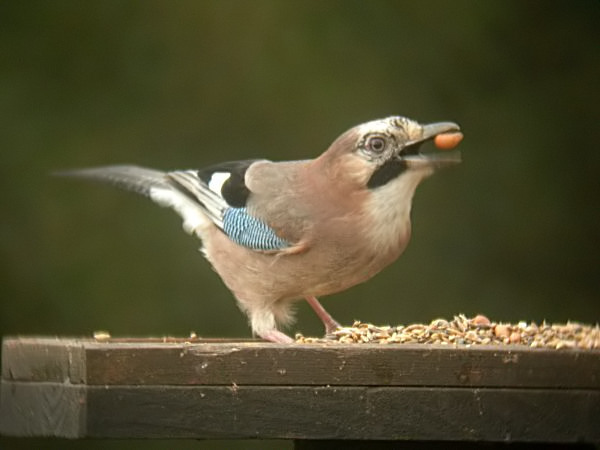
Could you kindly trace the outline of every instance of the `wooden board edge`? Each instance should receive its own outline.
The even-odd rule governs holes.
[[[0,380],[0,434],[5,436],[24,437],[42,437],[79,438],[86,436],[86,388],[81,385],[74,385],[63,383],[40,383]]]
[[[86,379],[85,344],[77,339],[49,338],[44,337],[5,337],[2,341],[2,379],[10,381],[23,381],[68,382],[76,384],[84,383]]]
[[[156,387],[114,387],[91,387],[89,392],[88,429],[89,437],[99,438],[214,439],[302,439],[430,441],[583,443],[600,443],[600,430],[595,422],[600,415],[600,391],[523,390],[518,389],[335,387],[252,386]]]

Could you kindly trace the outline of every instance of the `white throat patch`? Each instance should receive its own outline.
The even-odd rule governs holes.
[[[404,242],[410,237],[410,215],[413,195],[418,185],[427,174],[419,171],[405,173],[381,187],[374,190],[366,210],[370,215],[371,226],[367,229],[367,235],[371,240],[372,245],[380,252],[386,252],[395,249],[399,242]]]

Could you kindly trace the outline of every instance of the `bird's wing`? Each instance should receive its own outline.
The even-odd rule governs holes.
[[[246,206],[251,193],[245,183],[245,172],[256,160],[243,160],[223,163],[198,170],[185,170],[165,172],[134,166],[111,166],[77,170],[58,173],[62,175],[80,177],[107,182],[121,188],[139,193],[150,198],[159,205],[172,208],[182,217],[184,229],[191,234],[197,234],[202,237],[201,229],[212,223],[222,230],[233,242],[254,250],[274,252],[286,250],[294,245],[282,238],[263,220],[250,214]]]
[[[179,171],[169,172],[167,175],[173,186],[181,193],[200,204],[211,221],[227,234],[230,239],[238,244],[254,250],[269,251],[278,251],[286,249],[293,244],[279,236],[266,222],[250,213],[247,207],[248,200],[252,194],[245,182],[245,174],[248,168],[258,160],[244,160],[222,163],[198,170]]]

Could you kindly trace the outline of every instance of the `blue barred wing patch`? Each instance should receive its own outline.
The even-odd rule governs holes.
[[[273,229],[260,220],[250,215],[245,207],[239,208],[232,207],[225,210],[223,217],[223,230],[229,237],[233,241],[238,244],[254,250],[280,250],[289,247],[290,243],[276,235]]]

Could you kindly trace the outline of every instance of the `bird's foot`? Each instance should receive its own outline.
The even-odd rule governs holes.
[[[312,296],[304,297],[308,303],[323,323],[325,327],[326,334],[330,334],[334,332],[337,328],[341,328],[341,326],[325,309],[321,304],[316,297]]]
[[[274,329],[258,334],[261,338],[271,342],[285,344],[289,344],[295,342],[292,338],[281,332],[275,329]]]

